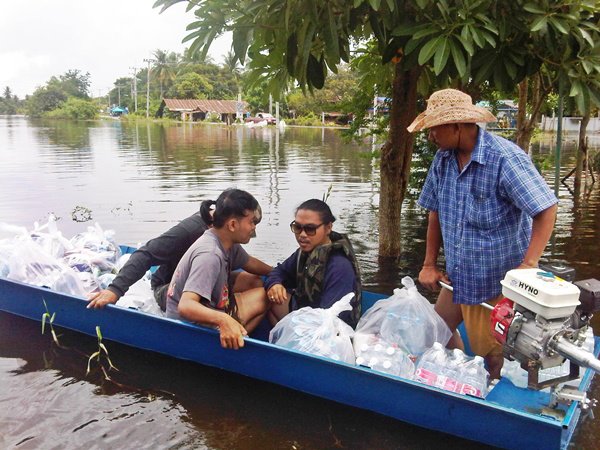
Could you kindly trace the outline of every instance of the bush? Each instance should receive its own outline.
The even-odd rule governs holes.
[[[69,97],[61,106],[44,114],[45,117],[59,119],[64,119],[87,120],[96,118],[98,115],[98,106],[91,101],[73,97]]]
[[[286,122],[291,125],[306,126],[323,126],[321,118],[315,114],[310,111],[307,115],[300,116],[294,119],[286,119]]]

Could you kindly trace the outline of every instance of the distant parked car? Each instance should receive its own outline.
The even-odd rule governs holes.
[[[267,124],[271,125],[275,125],[276,123],[276,118],[270,114],[261,112],[256,114],[256,116],[251,117],[247,117],[245,120],[246,123],[250,122],[257,123],[265,121],[267,121]]]

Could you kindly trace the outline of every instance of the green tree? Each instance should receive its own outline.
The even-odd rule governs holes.
[[[212,85],[208,81],[205,77],[194,72],[189,72],[177,77],[169,92],[169,97],[181,99],[201,99],[208,98],[213,89]]]
[[[31,96],[27,99],[26,106],[27,114],[32,117],[40,117],[45,113],[58,108],[67,100],[67,96],[57,85],[49,85],[47,86],[37,88]]]
[[[45,116],[49,118],[83,120],[88,120],[96,118],[98,115],[98,106],[91,100],[74,97],[70,97],[59,107],[46,113]]]
[[[572,85],[570,94],[583,100],[597,97],[598,86],[576,83],[582,72],[597,73],[599,67],[586,58],[589,67],[582,62],[572,71],[564,65],[567,60],[555,58],[568,50],[565,46],[579,44],[581,55],[598,51],[594,43],[599,41],[594,15],[600,11],[600,4],[587,0],[541,0],[535,3],[524,0],[465,0],[453,2],[448,0],[355,0],[351,2],[340,0],[197,0],[188,2],[188,10],[194,10],[196,20],[187,27],[191,33],[184,39],[192,42],[189,52],[205,56],[215,37],[231,30],[235,55],[247,68],[254,79],[268,79],[269,89],[276,97],[291,78],[308,90],[321,89],[330,70],[335,72],[341,61],[349,62],[351,46],[354,42],[372,41],[374,51],[391,73],[391,77],[378,80],[378,90],[391,90],[389,133],[387,141],[381,149],[381,190],[379,210],[379,254],[393,257],[400,253],[400,213],[409,178],[414,139],[405,129],[417,114],[418,87],[427,96],[434,87],[452,84],[477,94],[483,84],[490,84],[503,91],[511,91],[519,81],[539,71],[546,58],[559,69],[564,85]],[[180,0],[156,0],[155,6],[169,7]],[[558,9],[549,14],[551,5],[557,5]],[[561,38],[568,34],[575,42]],[[565,22],[573,25],[563,30]]]
[[[87,98],[89,97],[88,93],[91,82],[89,73],[82,74],[80,70],[69,70],[58,77],[52,77],[47,83],[47,87],[62,91],[67,96],[72,96],[80,98]]]
[[[176,67],[178,62],[178,58],[177,54],[173,52],[169,53],[163,50],[158,49],[153,52],[154,60],[151,76],[158,80],[160,92],[160,99],[163,99],[164,88],[175,79],[176,71]]]

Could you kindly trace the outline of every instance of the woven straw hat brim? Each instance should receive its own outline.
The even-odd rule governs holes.
[[[418,116],[415,119],[407,128],[410,133],[441,125],[456,123],[484,123],[497,121],[496,117],[490,112],[487,109],[473,105],[468,105],[460,106],[455,105],[431,110],[426,110]]]

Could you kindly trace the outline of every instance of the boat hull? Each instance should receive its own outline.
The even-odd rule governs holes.
[[[549,394],[535,391],[515,388],[508,380],[502,380],[485,400],[451,393],[397,377],[378,373],[371,370],[279,347],[254,338],[247,338],[243,349],[236,351],[220,348],[218,331],[111,305],[103,309],[93,310],[86,308],[87,300],[0,278],[0,310],[40,322],[44,313],[56,314],[54,325],[95,336],[96,326],[100,327],[104,339],[241,374],[351,406],[386,415],[411,424],[504,448],[566,448],[579,420],[579,410],[574,402],[565,412],[565,419],[559,420],[530,412],[540,410],[549,402]],[[365,308],[383,296],[365,292],[364,297]],[[580,389],[588,389],[593,375],[592,371],[586,371]]]

